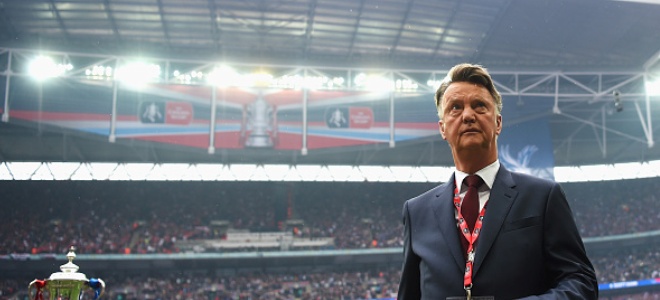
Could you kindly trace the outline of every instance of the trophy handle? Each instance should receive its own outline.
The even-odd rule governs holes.
[[[43,300],[43,293],[42,289],[46,287],[47,281],[45,280],[41,280],[35,279],[29,284],[28,289],[28,295],[31,299],[34,295],[33,299],[38,300]],[[33,296],[32,290],[33,292],[33,286],[35,291]]]
[[[95,291],[95,295],[94,300],[98,299],[104,294],[105,288],[105,284],[103,280],[99,278],[90,278],[87,284],[91,288]]]

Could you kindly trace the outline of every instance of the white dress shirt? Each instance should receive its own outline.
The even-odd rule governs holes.
[[[500,163],[498,159],[496,161],[480,170],[474,174],[478,175],[484,182],[479,189],[479,211],[481,211],[485,205],[489,198],[490,194],[495,178],[500,167]],[[469,174],[455,169],[455,186],[460,186],[459,194],[462,201],[466,194],[468,188],[467,184],[464,180]]]

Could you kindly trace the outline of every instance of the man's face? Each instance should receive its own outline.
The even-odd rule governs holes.
[[[487,150],[491,154],[497,152],[496,143],[497,136],[501,132],[502,124],[501,114],[499,115],[493,98],[485,87],[467,82],[456,82],[449,85],[443,96],[442,103],[442,119],[439,123],[442,137],[449,143],[454,153],[459,153],[464,150],[476,150],[480,151]]]

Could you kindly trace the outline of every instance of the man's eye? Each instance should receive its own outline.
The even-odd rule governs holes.
[[[480,111],[486,110],[488,106],[487,105],[486,103],[482,102],[478,102],[473,106],[476,110],[477,109]]]

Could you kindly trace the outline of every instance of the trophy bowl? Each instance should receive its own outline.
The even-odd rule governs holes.
[[[76,256],[74,247],[72,246],[67,254],[68,263],[60,266],[61,272],[52,273],[48,279],[40,280],[36,279],[31,282],[28,287],[28,294],[31,299],[38,300],[43,300],[45,293],[50,300],[76,300],[83,299],[83,293],[90,289],[94,291],[94,300],[100,298],[105,290],[105,282],[99,278],[92,278],[88,279],[85,274],[77,272],[79,267],[72,262]]]

